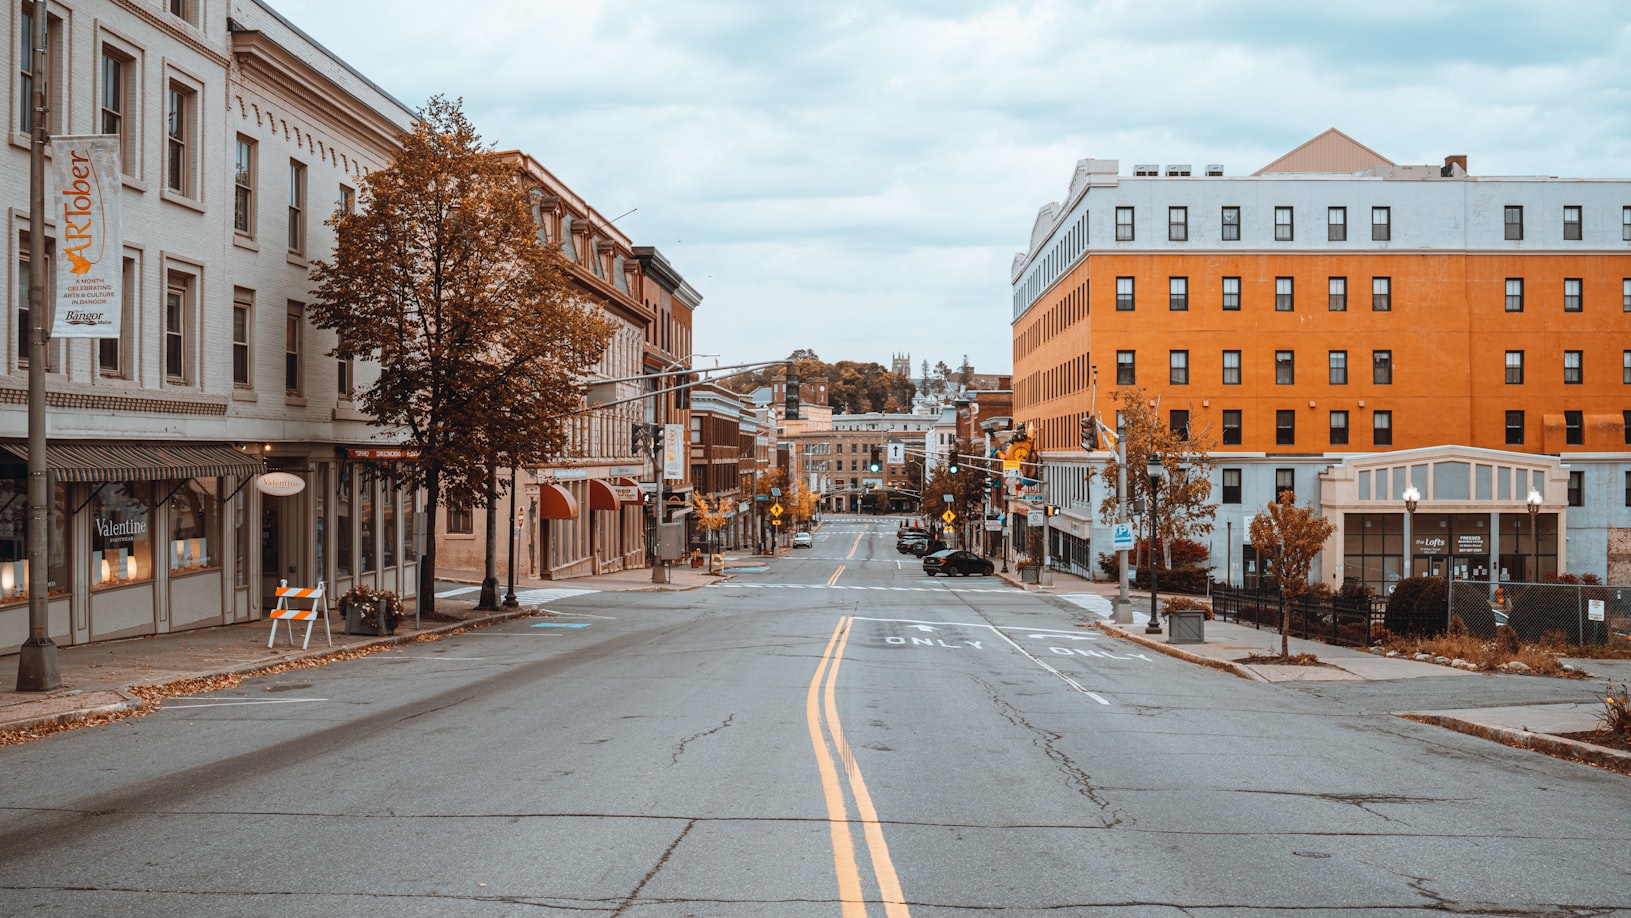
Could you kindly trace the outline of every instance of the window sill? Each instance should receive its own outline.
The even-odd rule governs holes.
[[[146,183],[136,176],[129,174],[122,174],[122,184],[124,188],[140,193],[146,193],[148,189]]]
[[[235,387],[232,391],[230,397],[234,401],[238,401],[252,403],[258,402],[258,393],[251,388],[245,387]]]
[[[306,397],[294,394],[285,394],[285,405],[289,407],[308,407],[308,401]]]
[[[286,252],[286,260],[288,264],[302,268],[303,270],[309,268],[309,262],[303,253],[293,252]]]
[[[258,252],[260,249],[258,242],[251,236],[234,230],[233,243],[235,247],[251,251]]]
[[[367,422],[371,417],[349,402],[338,404],[332,411],[332,420],[341,421]]]
[[[200,213],[205,213],[206,209],[201,201],[185,196],[166,187],[161,190],[161,199]]]

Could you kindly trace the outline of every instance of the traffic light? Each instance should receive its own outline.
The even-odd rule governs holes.
[[[869,449],[869,463],[868,467],[870,472],[876,473],[881,471],[881,464],[880,447],[872,445]]]
[[[955,457],[950,461],[949,468],[949,474],[956,475],[959,471],[959,466]]]
[[[1056,505],[1046,505],[1044,508],[1046,517],[1051,517],[1058,514],[1060,508]]]
[[[1097,451],[1100,447],[1100,438],[1096,418],[1090,414],[1082,418],[1080,422],[1080,442],[1083,449],[1089,451]]]

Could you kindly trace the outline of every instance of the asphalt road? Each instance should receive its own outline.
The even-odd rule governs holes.
[[[1265,685],[1193,666],[1076,626],[1081,612],[990,578],[925,579],[916,560],[894,552],[892,520],[830,520],[810,549],[742,571],[730,582],[687,593],[595,593],[549,602],[551,614],[356,660],[250,681],[231,691],[168,701],[156,715],[0,750],[0,913],[64,916],[879,916],[1242,915],[1275,911],[1381,916],[1438,913],[1553,915],[1631,914],[1631,787],[1627,778],[1391,717],[1457,679],[1411,679],[1400,708],[1388,684]]]

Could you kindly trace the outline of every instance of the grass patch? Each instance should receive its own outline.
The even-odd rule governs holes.
[[[1247,664],[1290,665],[1311,666],[1323,665],[1314,653],[1300,653],[1287,656],[1282,656],[1278,654],[1253,654],[1235,662]]]

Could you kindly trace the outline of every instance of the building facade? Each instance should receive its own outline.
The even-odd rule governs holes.
[[[1100,540],[1109,533],[1096,519],[1103,482],[1082,483],[1095,464],[1079,447],[1080,420],[1095,408],[1107,419],[1115,408],[1106,397],[1090,403],[1095,378],[1103,390],[1139,386],[1171,428],[1213,438],[1218,515],[1210,546],[1219,577],[1239,584],[1254,572],[1246,532],[1251,516],[1286,488],[1319,507],[1337,526],[1315,573],[1333,586],[1353,577],[1382,590],[1407,572],[1530,579],[1564,570],[1631,582],[1631,180],[1471,176],[1464,156],[1429,166],[1398,165],[1332,129],[1250,176],[1227,176],[1221,166],[1136,166],[1128,177],[1114,160],[1082,160],[1063,201],[1044,206],[1012,271],[1015,416],[1034,427],[1048,482],[1068,512],[1051,525]],[[1404,491],[1413,484],[1420,494],[1412,545],[1404,545]],[[1533,526],[1528,505],[1531,490],[1540,502]]]

